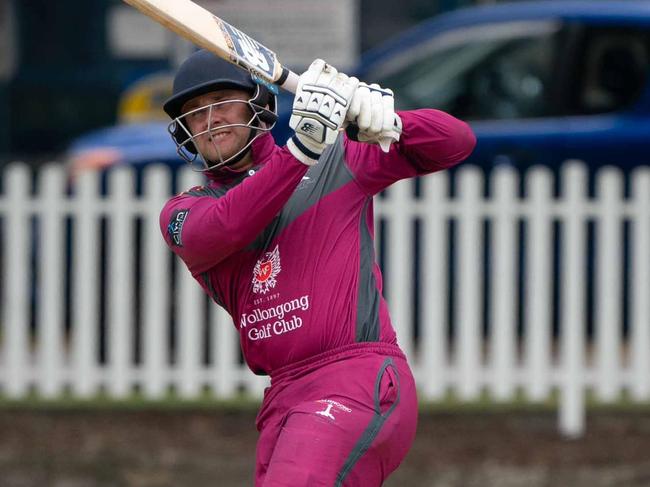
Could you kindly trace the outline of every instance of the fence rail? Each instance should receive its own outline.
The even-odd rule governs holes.
[[[422,400],[440,400],[451,390],[462,400],[476,400],[486,391],[495,401],[511,401],[518,393],[530,401],[544,401],[556,390],[560,391],[559,426],[566,435],[579,435],[584,430],[585,394],[590,389],[599,402],[617,401],[625,391],[636,402],[650,401],[650,168],[641,168],[631,175],[629,192],[622,173],[610,167],[595,174],[595,194],[589,195],[587,169],[576,161],[562,167],[559,194],[555,194],[555,175],[541,166],[521,175],[507,167],[496,169],[487,181],[481,170],[469,166],[456,171],[452,196],[449,172],[422,178],[417,194],[411,181],[398,183],[376,200],[377,247],[385,277],[385,290],[400,343],[411,360]],[[47,399],[67,394],[86,399],[100,392],[122,399],[139,390],[146,398],[162,398],[172,387],[181,398],[194,398],[208,390],[216,398],[231,398],[242,389],[259,398],[267,381],[251,374],[242,363],[235,328],[226,312],[208,302],[179,261],[166,249],[158,230],[158,213],[170,193],[200,183],[197,174],[183,170],[175,177],[164,167],[148,167],[140,176],[125,167],[111,171],[105,178],[92,172],[82,175],[71,191],[63,167],[53,163],[34,174],[18,162],[3,170],[0,204],[0,392],[8,398],[21,398],[34,392]]]

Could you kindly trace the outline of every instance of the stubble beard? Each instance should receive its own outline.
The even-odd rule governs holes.
[[[226,135],[220,137],[224,140],[220,140],[216,129],[212,136],[204,135],[200,145],[202,153],[207,160],[208,164],[220,163],[229,159],[241,151],[248,141],[247,133],[252,129],[240,127],[232,128],[226,130]],[[239,166],[246,166],[249,164],[238,162],[233,166],[227,164],[226,166],[235,169]],[[250,159],[250,156],[243,159]]]

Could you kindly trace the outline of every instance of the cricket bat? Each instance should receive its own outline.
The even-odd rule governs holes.
[[[299,76],[280,64],[275,53],[254,39],[190,0],[123,0],[127,3],[180,36],[249,72],[260,81],[276,92],[278,86],[292,93],[296,92]]]

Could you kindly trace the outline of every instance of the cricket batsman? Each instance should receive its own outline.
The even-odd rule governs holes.
[[[416,387],[410,367],[398,344],[382,291],[382,276],[374,255],[373,196],[396,181],[446,169],[466,159],[475,146],[475,137],[466,123],[433,108],[395,113],[393,93],[374,84],[364,84],[318,59],[300,77],[290,122],[294,135],[280,147],[269,132],[277,120],[276,97],[268,88],[254,80],[250,74],[205,51],[197,51],[182,64],[175,77],[172,96],[163,107],[172,120],[169,130],[181,156],[201,169],[209,179],[205,186],[191,188],[168,201],[160,214],[160,227],[167,244],[184,262],[205,292],[231,315],[238,330],[245,359],[252,372],[271,376],[256,422],[259,431],[255,477],[255,487],[378,486],[398,467],[413,443],[417,421]],[[350,125],[357,129],[352,139],[342,130]]]

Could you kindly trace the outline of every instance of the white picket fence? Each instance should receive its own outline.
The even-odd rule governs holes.
[[[564,435],[581,435],[585,426],[585,396],[589,389],[600,402],[617,401],[625,392],[634,401],[650,401],[650,168],[638,169],[632,177],[630,195],[624,195],[623,177],[614,167],[598,172],[595,197],[587,197],[587,171],[579,162],[563,166],[560,196],[553,195],[554,176],[545,168],[535,168],[526,174],[521,198],[519,175],[507,167],[497,169],[487,183],[491,197],[484,197],[484,173],[468,165],[456,174],[454,196],[449,196],[450,179],[447,172],[422,178],[419,197],[414,197],[412,180],[396,184],[376,201],[378,248],[386,278],[387,296],[400,342],[411,360],[422,400],[441,400],[452,390],[463,401],[478,400],[486,391],[494,401],[509,401],[520,395],[531,402],[544,401],[556,390],[560,396],[559,425]],[[141,196],[134,193],[134,174],[124,168],[110,172],[104,194],[98,174],[84,173],[71,196],[62,166],[53,163],[34,174],[22,164],[12,164],[3,171],[0,199],[0,395],[14,399],[33,393],[48,399],[69,395],[87,399],[101,392],[122,399],[138,391],[151,400],[164,397],[172,387],[180,397],[191,399],[207,392],[218,398],[231,398],[243,390],[259,398],[267,381],[250,373],[241,361],[236,332],[228,315],[215,305],[210,305],[194,281],[163,244],[158,225],[159,209],[172,192],[201,182],[195,172],[182,170],[174,190],[167,168],[149,167],[143,175]]]

